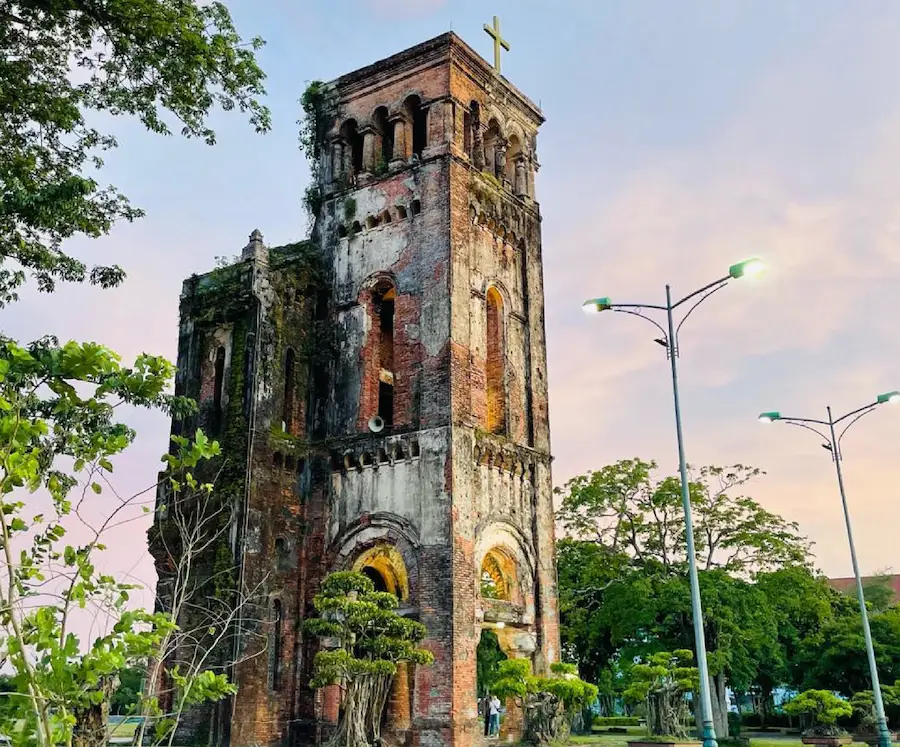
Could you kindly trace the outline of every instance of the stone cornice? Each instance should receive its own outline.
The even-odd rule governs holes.
[[[446,33],[432,39],[414,46],[333,80],[328,86],[337,91],[341,97],[353,95],[362,90],[376,89],[388,80],[406,77],[411,71],[445,64],[448,60],[451,34]]]
[[[490,93],[498,89],[528,115],[536,127],[543,123],[545,119],[539,107],[504,77],[500,75],[460,37],[452,32],[448,32],[342,76],[330,82],[327,87],[342,98],[355,95],[362,90],[376,90],[388,81],[408,76],[412,71],[448,64],[456,65]]]
[[[448,35],[452,38],[451,49],[451,60],[467,73],[471,78],[490,93],[497,87],[517,104],[520,109],[529,115],[536,127],[545,122],[545,118],[539,107],[503,76],[497,74],[493,67],[458,36],[452,32]]]

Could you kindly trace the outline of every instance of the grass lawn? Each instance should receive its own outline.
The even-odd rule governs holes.
[[[572,744],[595,747],[627,747],[627,741],[637,739],[646,734],[645,730],[641,727],[628,727],[629,734],[605,734],[599,733],[588,736],[572,736],[570,740]],[[787,736],[779,738],[751,738],[751,747],[801,747],[801,740],[799,736]],[[846,747],[865,747],[864,743],[854,743]]]

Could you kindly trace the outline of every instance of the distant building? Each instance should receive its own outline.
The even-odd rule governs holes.
[[[893,594],[892,602],[900,602],[900,574],[893,574],[889,575],[884,575],[863,577],[863,584],[864,588],[869,587],[879,586],[890,589]],[[835,589],[839,591],[851,594],[855,593],[855,577],[847,577],[845,578],[838,578],[828,579],[828,583]]]

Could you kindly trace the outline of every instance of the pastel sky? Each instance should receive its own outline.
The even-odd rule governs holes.
[[[817,418],[829,403],[840,412],[861,406],[880,392],[900,388],[900,342],[895,331],[900,293],[900,5],[890,0],[849,3],[838,0],[681,0],[664,3],[647,0],[305,0],[241,0],[229,3],[240,31],[268,40],[259,60],[266,71],[274,131],[257,137],[238,115],[217,115],[218,146],[149,135],[134,122],[112,122],[121,144],[102,174],[148,212],[143,221],[118,227],[104,240],[72,242],[70,249],[91,261],[117,261],[130,273],[125,285],[114,291],[70,287],[52,296],[29,295],[4,315],[4,330],[26,340],[44,333],[102,342],[129,358],[142,351],[176,356],[177,302],[183,277],[211,268],[215,255],[236,255],[255,227],[274,245],[306,235],[301,196],[309,175],[296,145],[297,101],[309,80],[334,78],[452,28],[488,59],[493,52],[481,25],[497,13],[513,50],[504,56],[503,73],[544,109],[537,191],[542,210],[555,482],[625,457],[655,458],[668,473],[677,468],[668,365],[650,327],[622,315],[584,316],[581,300],[605,294],[619,301],[662,302],[666,281],[683,294],[724,274],[732,262],[758,254],[773,268],[763,280],[735,283],[699,308],[683,329],[681,374],[687,456],[693,464],[752,463],[768,472],[748,491],[768,508],[796,521],[815,542],[819,566],[831,576],[849,576],[851,569],[832,463],[811,433],[754,421],[762,409]],[[900,475],[900,409],[884,408],[862,420],[844,440],[846,480],[863,571],[900,567],[896,540]],[[120,490],[152,484],[169,426],[159,414],[132,413],[140,438],[116,470]],[[155,576],[144,550],[146,520],[123,527],[111,541],[107,564],[152,584]]]

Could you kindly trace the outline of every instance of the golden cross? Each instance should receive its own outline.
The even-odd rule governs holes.
[[[510,44],[502,38],[500,31],[500,24],[498,16],[493,16],[493,27],[489,26],[485,23],[484,28],[485,32],[492,37],[494,44],[494,66],[498,74],[500,73],[501,63],[501,47],[507,51],[510,51]]]

